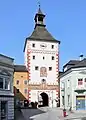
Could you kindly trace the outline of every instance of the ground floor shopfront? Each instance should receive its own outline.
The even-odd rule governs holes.
[[[0,96],[0,120],[14,120],[14,96]]]
[[[73,111],[78,110],[86,110],[86,91],[81,89],[77,89],[79,90],[75,90],[70,93],[71,94],[67,93],[64,93],[64,91],[61,92],[60,97],[60,107],[64,109],[64,108],[68,110],[75,110]]]
[[[76,96],[76,110],[86,110],[86,96]]]

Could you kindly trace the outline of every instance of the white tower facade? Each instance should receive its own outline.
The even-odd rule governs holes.
[[[38,12],[35,17],[35,28],[31,36],[27,38],[26,39],[24,50],[25,54],[25,64],[28,70],[29,74],[29,79],[28,94],[28,98],[29,102],[38,102],[38,105],[41,106],[46,106],[55,107],[57,106],[58,94],[58,88],[59,90],[58,84],[59,66],[59,43],[61,42],[53,38],[51,34],[49,33],[45,27],[46,27],[43,22],[43,20],[45,16],[41,11],[39,7],[39,9]]]

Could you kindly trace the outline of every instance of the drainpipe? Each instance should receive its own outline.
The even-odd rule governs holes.
[[[52,91],[52,109],[53,107],[53,89]]]

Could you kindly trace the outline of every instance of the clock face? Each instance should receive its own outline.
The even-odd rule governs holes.
[[[48,46],[44,43],[43,43],[39,45],[41,46],[40,47],[43,49],[44,49]]]

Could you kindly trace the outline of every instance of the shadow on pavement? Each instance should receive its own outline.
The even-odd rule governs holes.
[[[86,120],[86,117],[85,117],[80,120]]]
[[[25,120],[24,116],[23,115],[21,110],[15,109],[14,114],[14,120]]]
[[[30,117],[40,114],[45,113],[45,112],[39,109],[20,109],[22,110],[15,109],[15,120],[35,120],[31,118]]]

